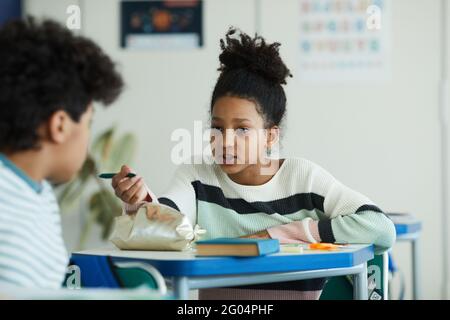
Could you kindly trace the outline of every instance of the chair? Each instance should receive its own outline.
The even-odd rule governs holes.
[[[154,290],[158,293],[163,296],[167,295],[167,287],[163,277],[158,270],[150,265],[140,262],[113,262],[110,257],[102,256],[96,256],[95,258],[91,256],[82,256],[78,255],[76,259],[72,258],[71,264],[80,267],[81,288],[126,288],[130,289],[144,286]]]
[[[384,254],[375,256],[372,260],[368,261],[368,272],[369,300],[388,300],[388,275],[389,277],[388,268],[389,263],[387,251]],[[321,295],[320,300],[349,300],[353,299],[353,285],[351,276],[340,276],[338,277],[333,277],[328,280]]]

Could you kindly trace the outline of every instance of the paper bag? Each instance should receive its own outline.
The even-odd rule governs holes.
[[[110,237],[110,241],[115,244],[118,248],[128,250],[152,250],[165,251],[163,250],[178,251],[187,250],[191,248],[191,243],[197,240],[204,232],[197,224],[194,228],[186,216],[174,209],[165,205],[157,203],[147,203],[140,208],[135,215],[125,215],[115,218],[115,223],[113,231]]]

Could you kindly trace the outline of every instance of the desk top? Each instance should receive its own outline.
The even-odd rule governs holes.
[[[256,273],[301,271],[323,269],[351,267],[366,262],[374,257],[373,245],[347,245],[336,251],[305,250],[301,253],[286,253],[282,252],[265,256],[253,257],[195,257],[195,251],[181,252],[159,251],[138,251],[120,250],[116,248],[99,249],[89,250],[73,253],[72,256],[73,260],[110,256],[113,262],[127,261],[137,261],[149,263],[159,270],[165,276],[199,276]]]
[[[408,214],[394,214],[390,213],[388,215],[394,223],[396,231],[397,236],[399,236],[416,233],[420,231],[422,228],[422,223],[413,216],[412,216]]]

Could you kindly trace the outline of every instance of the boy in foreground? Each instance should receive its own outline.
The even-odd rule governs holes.
[[[51,185],[69,181],[81,167],[87,154],[94,100],[109,106],[122,92],[123,82],[110,58],[91,40],[73,34],[58,23],[48,20],[41,22],[30,18],[11,22],[0,28],[0,285],[12,285],[37,288],[60,288],[65,276],[68,259],[62,236],[59,208]]]

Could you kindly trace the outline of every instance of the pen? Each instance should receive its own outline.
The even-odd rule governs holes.
[[[309,245],[309,249],[312,250],[336,250],[345,246],[336,244],[328,243],[312,243],[310,244]]]
[[[99,177],[103,179],[111,179],[116,175],[119,173],[101,173],[103,174],[99,174]],[[136,176],[136,174],[134,173],[130,173],[125,177],[131,178]]]

